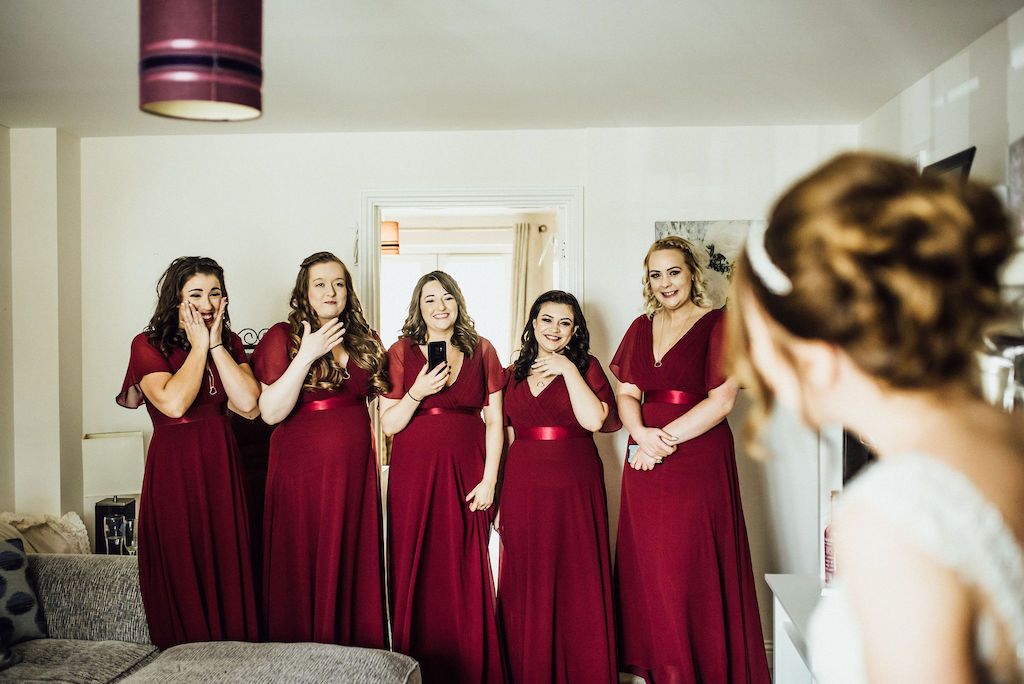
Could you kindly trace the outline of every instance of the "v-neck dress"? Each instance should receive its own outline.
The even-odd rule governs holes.
[[[290,415],[274,429],[271,437],[264,511],[263,566],[263,604],[267,639],[277,642],[316,642],[384,649],[388,645],[384,585],[382,508],[368,405],[369,373],[350,358],[347,367],[350,376],[337,390],[303,389]],[[291,364],[290,324],[281,322],[268,329],[252,355],[254,374],[263,384],[274,384]]]
[[[506,457],[500,504],[499,530],[502,543],[498,591],[498,610],[507,646],[512,681],[522,684],[593,682],[611,684],[617,681],[611,563],[606,495],[602,464],[591,434],[577,423],[563,376],[557,376],[535,398],[527,380],[509,379],[503,403],[507,421],[516,434]],[[596,396],[610,407],[602,432],[619,430],[614,394],[598,360],[591,356],[583,377]]]
[[[494,588],[488,552],[491,511],[471,512],[465,498],[483,478],[485,455],[485,426],[480,414],[491,393],[503,389],[506,375],[490,342],[481,337],[472,355],[465,358],[454,384],[423,400],[408,425],[394,436],[389,470],[388,521],[389,575],[394,649],[420,661],[424,682],[479,683],[504,681],[501,647],[495,611]],[[403,337],[389,349],[390,398],[400,399],[413,384],[426,359],[415,342]]]
[[[736,469],[733,438],[726,419],[703,434],[678,445],[677,450],[651,471],[638,471],[625,464],[616,554],[616,585],[619,608],[620,663],[623,669],[653,682],[770,682]],[[645,393],[642,414],[645,426],[663,427],[692,408],[727,379],[724,367],[725,312],[721,309],[706,312],[663,357],[661,367],[655,367],[652,320],[642,315],[630,325],[609,367],[620,382],[633,384]]]
[[[138,334],[132,342],[129,365],[117,403],[131,409],[145,403],[154,427],[147,454],[138,519],[139,548],[138,553],[140,589],[153,643],[162,650],[186,642],[222,640],[257,641],[259,634],[247,515],[239,452],[226,412],[227,394],[211,359],[195,399],[183,416],[175,419],[165,415],[144,397],[139,384],[146,375],[159,372],[176,373],[189,357],[186,349],[175,347],[166,356],[148,338],[147,332]],[[223,342],[237,364],[248,363],[243,344],[236,333],[229,333]]]

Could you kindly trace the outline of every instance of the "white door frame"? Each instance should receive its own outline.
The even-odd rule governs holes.
[[[576,186],[561,187],[491,188],[376,190],[362,192],[361,215],[357,236],[358,293],[367,320],[373,328],[379,325],[380,315],[379,285],[380,251],[380,218],[382,210],[409,208],[444,209],[464,209],[469,213],[475,209],[499,207],[514,212],[536,212],[553,211],[557,214],[558,287],[574,294],[582,302],[584,298],[583,245],[583,188]]]

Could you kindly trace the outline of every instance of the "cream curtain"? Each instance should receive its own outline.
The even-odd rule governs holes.
[[[510,320],[512,324],[510,332],[510,348],[514,359],[520,346],[520,337],[528,316],[530,304],[528,290],[528,282],[530,266],[531,223],[516,223],[513,244],[512,275],[512,290]]]

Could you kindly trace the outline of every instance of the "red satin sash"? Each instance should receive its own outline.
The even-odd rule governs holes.
[[[521,429],[515,429],[515,438],[518,440],[541,440],[545,441],[564,440],[580,438],[590,438],[592,433],[579,426],[574,427],[560,426],[538,426]]]

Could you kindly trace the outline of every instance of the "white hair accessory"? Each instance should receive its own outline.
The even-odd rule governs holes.
[[[766,248],[765,241],[767,229],[767,222],[756,222],[749,228],[745,248],[753,272],[769,291],[778,296],[785,296],[792,292],[793,286],[791,279],[771,260]]]

